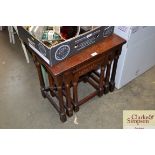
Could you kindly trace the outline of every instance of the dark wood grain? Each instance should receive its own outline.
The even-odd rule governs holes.
[[[108,52],[109,50],[113,50],[114,48],[118,48],[118,46],[122,46],[126,41],[120,37],[114,34],[109,37],[95,44],[88,48],[83,50],[79,53],[55,65],[51,67],[50,66],[46,64],[46,67],[55,75],[61,74],[66,71],[73,68],[78,65],[89,60],[93,58],[91,55],[92,53],[97,52],[98,55]]]
[[[73,108],[75,112],[79,111],[79,106],[89,100],[96,95],[101,96],[109,91],[113,91],[115,86],[115,78],[118,59],[121,52],[122,46],[126,41],[118,36],[114,34],[105,39],[93,45],[88,48],[83,50],[77,54],[51,67],[39,56],[35,52],[31,52],[33,56],[34,61],[37,68],[42,93],[43,97],[47,97],[57,110],[59,113],[61,122],[65,122],[67,120],[66,113],[69,117],[73,115]],[[90,94],[79,101],[78,90],[78,84],[82,81],[89,84],[96,90]],[[42,76],[40,66],[43,64],[47,71],[49,80],[49,89],[44,89],[45,85]],[[58,100],[58,106],[51,98],[55,96]],[[99,68],[101,70],[100,74],[95,71]],[[63,101],[63,95],[66,99],[66,102]],[[73,91],[71,94],[71,87],[73,87]],[[92,56],[95,51],[96,55]],[[70,95],[73,94],[73,97]],[[106,68],[106,73],[105,71]]]

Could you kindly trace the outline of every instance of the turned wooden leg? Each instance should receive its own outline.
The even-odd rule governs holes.
[[[99,82],[99,91],[98,95],[99,97],[103,95],[104,91],[103,93],[104,87],[103,88],[104,84],[104,71],[105,69],[103,65],[101,65],[101,70]]]
[[[108,61],[106,72],[106,75],[104,88],[104,92],[106,95],[109,91],[109,84],[110,80],[109,82],[110,78],[109,80],[110,75],[111,65],[111,61]]]
[[[62,87],[63,80],[61,76],[57,76],[59,77],[56,77],[55,82],[57,87],[58,97],[60,110],[59,114],[60,116],[60,120],[63,122],[65,122],[67,119],[65,111],[64,102],[63,100]]]
[[[37,60],[35,56],[33,54],[33,59],[37,69],[39,79],[40,83],[40,84],[41,89],[40,87],[42,95],[45,99],[46,96],[45,91],[44,93],[45,85],[42,73],[41,69],[41,65]]]
[[[77,91],[78,87],[78,79],[77,79],[73,81],[73,100],[74,104],[73,102],[74,106],[74,111],[77,112],[79,111],[78,100],[78,89]]]
[[[71,102],[71,96],[70,89],[70,85],[72,78],[72,76],[71,75],[67,73],[67,74],[64,75],[64,79],[66,94],[66,103],[67,111],[66,112],[69,117],[71,117],[73,114],[73,106]]]
[[[48,73],[48,76],[50,88],[50,93],[53,98],[55,95],[53,91],[54,91],[54,79],[52,77],[50,73]]]

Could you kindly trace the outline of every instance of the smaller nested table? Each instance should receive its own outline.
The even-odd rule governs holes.
[[[96,95],[100,96],[114,90],[115,86],[115,77],[118,59],[121,53],[122,46],[126,41],[118,36],[114,34],[109,37],[95,44],[88,48],[83,50],[77,54],[51,67],[39,56],[34,52],[32,50],[33,59],[37,69],[41,88],[42,95],[48,99],[59,113],[61,122],[65,122],[67,119],[67,114],[69,117],[73,115],[73,109],[76,113],[79,109],[79,106],[87,101]],[[80,81],[87,82],[95,88],[95,91],[90,94],[83,99],[79,101],[78,92],[78,85]],[[48,74],[49,86],[45,86],[41,69],[41,66],[44,66]],[[54,102],[54,98],[58,98],[58,103]],[[100,69],[100,73],[96,72]],[[71,90],[73,91],[71,94]],[[70,95],[73,94],[73,96]],[[64,100],[65,97],[65,102]]]

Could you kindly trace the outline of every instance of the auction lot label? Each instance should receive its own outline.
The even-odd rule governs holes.
[[[123,113],[123,128],[126,129],[155,129],[155,110],[124,110]]]

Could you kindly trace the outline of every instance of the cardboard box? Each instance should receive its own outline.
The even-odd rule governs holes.
[[[30,34],[24,27],[18,26],[18,29],[19,37],[35,52],[51,66],[58,63],[67,58],[79,52],[97,42],[107,37],[113,33],[114,27],[112,26],[104,26],[96,27],[92,30],[77,36],[77,37],[72,38],[64,41],[56,45],[51,47],[51,48],[47,46]]]

